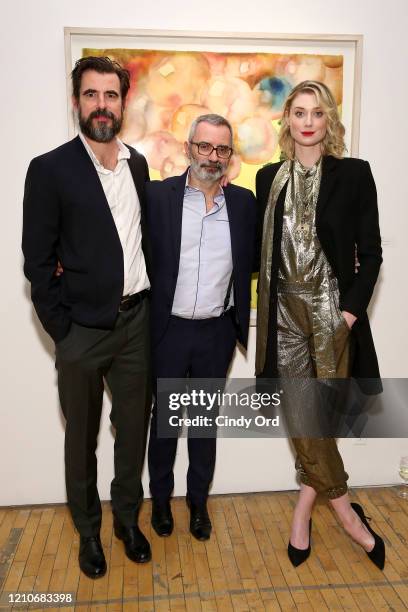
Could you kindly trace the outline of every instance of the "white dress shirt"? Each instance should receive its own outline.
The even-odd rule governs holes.
[[[145,260],[142,248],[142,235],[140,222],[141,216],[140,204],[136,189],[127,160],[131,157],[128,148],[117,138],[118,151],[117,166],[112,170],[106,169],[98,160],[82,133],[79,133],[80,138],[94,165],[102,185],[119,237],[123,251],[124,273],[124,285],[122,295],[132,295],[150,287],[149,281],[146,270]]]

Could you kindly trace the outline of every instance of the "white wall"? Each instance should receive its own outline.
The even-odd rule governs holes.
[[[2,346],[1,388],[2,415],[0,439],[1,467],[0,505],[61,501],[65,499],[63,468],[63,424],[58,407],[52,344],[39,327],[28,298],[27,287],[21,271],[21,205],[25,172],[30,158],[58,145],[67,139],[67,125],[63,27],[143,28],[291,33],[356,33],[364,35],[360,157],[370,160],[378,187],[385,259],[372,317],[373,328],[383,376],[404,377],[407,371],[405,352],[407,329],[402,307],[407,298],[406,264],[408,184],[406,159],[408,83],[406,77],[408,6],[405,0],[374,0],[358,2],[354,0],[275,1],[209,0],[201,3],[184,0],[147,2],[100,0],[15,0],[11,3],[1,0],[0,62],[2,82],[0,97],[2,142],[0,166],[2,174],[2,215],[0,253],[2,289],[0,321]],[[244,491],[292,488],[295,483],[291,457],[286,440],[221,440],[219,446],[217,468],[213,492]],[[399,457],[408,453],[408,440],[369,440],[361,446],[346,439],[341,445],[352,484],[384,484],[398,481],[397,468]],[[101,496],[107,499],[112,471],[112,441],[105,408],[99,451],[99,475]],[[185,444],[183,439],[177,463],[176,495],[185,493]],[[232,373],[250,376],[253,369],[254,338],[251,334],[249,362],[238,357]]]

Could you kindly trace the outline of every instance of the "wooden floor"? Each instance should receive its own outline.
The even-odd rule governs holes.
[[[213,524],[213,535],[207,543],[200,543],[191,537],[188,530],[188,512],[183,498],[172,501],[176,530],[170,538],[159,538],[150,527],[150,501],[144,502],[139,523],[152,545],[153,562],[142,565],[134,564],[125,557],[122,543],[112,535],[112,517],[109,504],[104,503],[102,539],[109,570],[103,579],[92,581],[80,573],[77,561],[79,540],[65,506],[0,509],[0,575],[1,609],[13,609],[8,598],[10,593],[73,593],[75,604],[48,608],[32,605],[31,609],[168,611],[319,610],[408,610],[408,502],[397,497],[394,488],[353,489],[351,496],[362,504],[367,514],[373,518],[373,526],[385,539],[387,560],[384,572],[379,571],[368,559],[363,550],[352,542],[338,525],[327,504],[318,503],[313,514],[312,553],[307,562],[295,570],[291,565],[286,554],[290,520],[296,497],[294,492],[253,494],[210,497],[209,509]]]

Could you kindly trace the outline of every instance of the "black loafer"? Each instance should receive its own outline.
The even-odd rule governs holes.
[[[174,522],[171,510],[170,501],[168,500],[165,502],[160,502],[153,498],[152,501],[152,508],[151,523],[156,533],[161,537],[166,537],[170,536],[173,531],[174,526]]]
[[[190,532],[198,541],[205,541],[209,539],[211,534],[212,526],[205,503],[201,505],[196,505],[186,496],[186,503],[190,510]]]
[[[105,575],[107,568],[106,562],[99,535],[88,537],[80,536],[79,563],[80,568],[83,573],[90,578],[94,579],[99,578]]]
[[[148,541],[137,525],[131,527],[127,527],[121,524],[119,520],[114,515],[114,524],[113,522],[115,536],[124,542],[125,550],[127,557],[131,560],[137,563],[145,563],[151,560],[151,552],[150,545]]]

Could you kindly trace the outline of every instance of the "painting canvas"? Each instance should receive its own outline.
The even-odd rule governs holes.
[[[183,172],[188,164],[183,152],[183,142],[187,139],[188,129],[194,119],[201,114],[216,113],[226,117],[234,128],[234,154],[231,177],[252,188],[255,172],[264,164],[279,159],[278,134],[283,102],[293,86],[306,79],[322,80],[332,89],[341,112],[343,84],[343,57],[336,55],[321,56],[310,54],[259,54],[163,51],[83,48],[82,55],[106,55],[120,63],[129,70],[132,79],[121,138],[145,154],[154,178],[166,178]]]
[[[280,160],[278,141],[283,102],[292,88],[303,80],[310,79],[322,81],[331,89],[346,127],[346,141],[349,154],[357,154],[358,132],[358,58],[358,37],[312,37],[308,41],[306,36],[265,37],[261,35],[228,35],[176,33],[82,31],[69,29],[66,33],[67,47],[67,77],[77,58],[88,55],[106,55],[122,64],[130,72],[131,86],[128,96],[121,138],[147,156],[151,179],[161,179],[183,173],[187,166],[183,145],[192,121],[201,114],[218,113],[230,121],[234,134],[234,154],[231,161],[233,182],[254,190],[256,171],[265,164]]]

